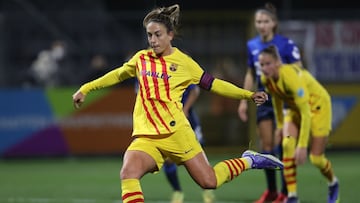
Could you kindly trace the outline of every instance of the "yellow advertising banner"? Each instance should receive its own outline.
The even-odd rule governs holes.
[[[329,143],[329,147],[334,148],[360,148],[360,122],[359,124],[360,116],[360,84],[329,84],[325,86],[329,92],[332,98],[333,120],[333,130],[330,136]]]

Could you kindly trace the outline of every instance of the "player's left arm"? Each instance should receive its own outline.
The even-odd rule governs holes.
[[[215,93],[222,96],[235,99],[246,99],[254,101],[255,104],[260,105],[264,103],[269,98],[265,92],[254,92],[240,88],[235,85],[234,84],[221,79],[215,78],[209,73],[204,71],[196,62],[191,59],[188,63],[188,67],[192,69],[189,71],[192,75],[193,81],[195,84],[199,84],[200,87],[204,89]]]
[[[306,84],[301,75],[303,73],[299,72],[296,72],[294,68],[293,70],[292,68],[287,70],[289,70],[286,74],[287,76],[285,80],[287,91],[291,92],[293,96],[295,104],[300,112],[301,118],[299,133],[298,143],[297,145],[298,147],[302,147],[304,148],[308,146],[309,136],[310,136],[311,120],[311,113],[309,101],[309,92],[306,86]]]

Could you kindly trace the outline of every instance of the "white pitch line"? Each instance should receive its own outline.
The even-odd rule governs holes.
[[[61,199],[55,198],[35,197],[11,197],[7,198],[0,198],[0,202],[3,203],[64,203],[64,201],[67,203],[102,203],[106,202],[113,203],[122,203],[122,201],[120,200],[115,200],[95,199],[87,199],[73,198],[65,199],[67,198]],[[155,201],[147,200],[146,203],[168,203],[171,201],[169,200],[159,200]],[[215,202],[220,203],[240,203],[242,202],[234,201],[218,201],[218,200]],[[199,203],[199,201],[186,201],[186,203]]]

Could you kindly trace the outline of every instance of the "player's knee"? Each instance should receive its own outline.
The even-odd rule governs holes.
[[[282,147],[283,152],[288,152],[294,150],[296,146],[295,141],[295,139],[291,137],[284,137],[282,141]]]
[[[217,183],[216,185],[216,180],[213,180],[207,179],[199,183],[200,187],[203,189],[216,189]]]
[[[201,179],[197,179],[196,177],[196,181],[201,188],[204,189],[215,189],[217,186],[217,182],[215,174],[211,175],[212,174],[202,174],[206,176],[202,176]]]
[[[120,171],[120,179],[124,180],[122,179],[128,179],[129,177],[129,170],[127,170],[127,169],[123,167]]]
[[[325,159],[323,154],[321,155],[316,155],[310,154],[309,158],[311,163],[318,168],[320,168],[324,165],[324,161]]]
[[[130,167],[122,167],[122,169],[120,171],[120,179],[134,179],[132,178],[138,179],[142,176],[140,171]]]

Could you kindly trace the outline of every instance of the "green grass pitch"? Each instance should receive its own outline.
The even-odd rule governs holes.
[[[20,159],[10,160],[0,159],[0,203],[120,203],[120,191],[119,170],[121,166],[121,157],[93,158],[67,158],[45,159]],[[328,156],[332,162],[336,173],[340,180],[341,202],[348,203],[359,203],[357,193],[360,189],[360,151],[349,151],[347,152],[328,152]],[[245,172],[233,181],[225,184],[214,192],[218,203],[251,203],[265,190],[264,174],[262,170],[253,170]],[[317,169],[308,162],[298,168],[298,192],[302,203],[318,203],[326,202],[327,189],[326,182]],[[163,172],[156,174],[148,174],[142,180],[142,187],[147,203],[168,203],[172,192]],[[179,176],[185,195],[185,203],[201,203],[201,190],[192,180],[182,165],[179,169]],[[224,159],[232,158],[235,154],[208,154],[209,159],[212,164]]]

